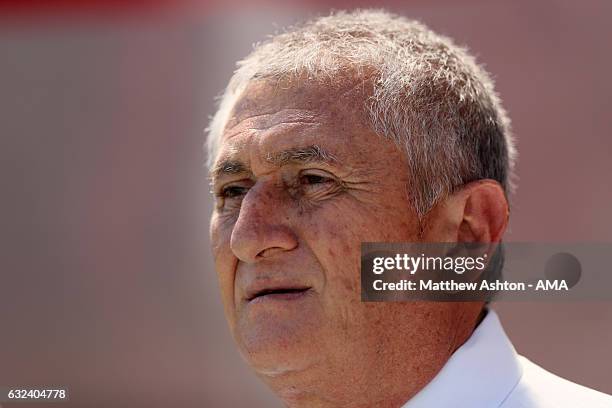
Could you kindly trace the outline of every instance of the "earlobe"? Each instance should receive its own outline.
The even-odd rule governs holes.
[[[500,184],[493,180],[485,179],[487,180],[479,180],[468,184],[456,193],[462,200],[464,202],[462,219],[457,232],[457,242],[499,242],[503,235],[507,226],[509,214],[509,206],[504,192]]]

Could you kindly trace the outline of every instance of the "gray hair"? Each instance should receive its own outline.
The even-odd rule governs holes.
[[[253,79],[282,79],[306,75],[310,78],[333,78],[335,74],[349,70],[357,75],[374,72],[372,91],[364,106],[372,129],[381,136],[390,138],[405,150],[410,172],[409,198],[419,216],[423,216],[442,198],[467,182],[485,178],[497,180],[508,194],[511,190],[516,152],[508,118],[494,89],[492,79],[466,50],[454,44],[451,39],[434,33],[422,24],[381,10],[357,10],[350,12],[337,12],[289,29],[256,46],[252,53],[240,62],[221,99],[220,105],[208,128],[208,163],[210,168],[218,150],[219,140],[235,103]]]

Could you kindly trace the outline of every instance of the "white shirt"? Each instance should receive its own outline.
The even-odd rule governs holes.
[[[486,316],[473,333],[466,343],[456,350],[441,370],[430,383],[405,404],[402,408],[490,408],[612,408],[612,396],[573,383],[548,372],[517,353],[505,333],[495,312],[490,309]]]

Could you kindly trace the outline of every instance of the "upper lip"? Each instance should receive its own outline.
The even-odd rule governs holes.
[[[268,282],[268,283],[253,284],[246,288],[246,300],[250,301],[257,297],[272,293],[276,293],[296,291],[304,291],[312,288],[310,286],[294,283],[281,283],[283,282],[272,283]]]

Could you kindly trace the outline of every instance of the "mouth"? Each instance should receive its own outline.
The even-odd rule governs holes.
[[[307,295],[310,291],[312,287],[293,287],[289,288],[268,288],[260,290],[256,292],[252,295],[247,298],[248,303],[257,302],[272,300],[294,300],[299,299]]]

